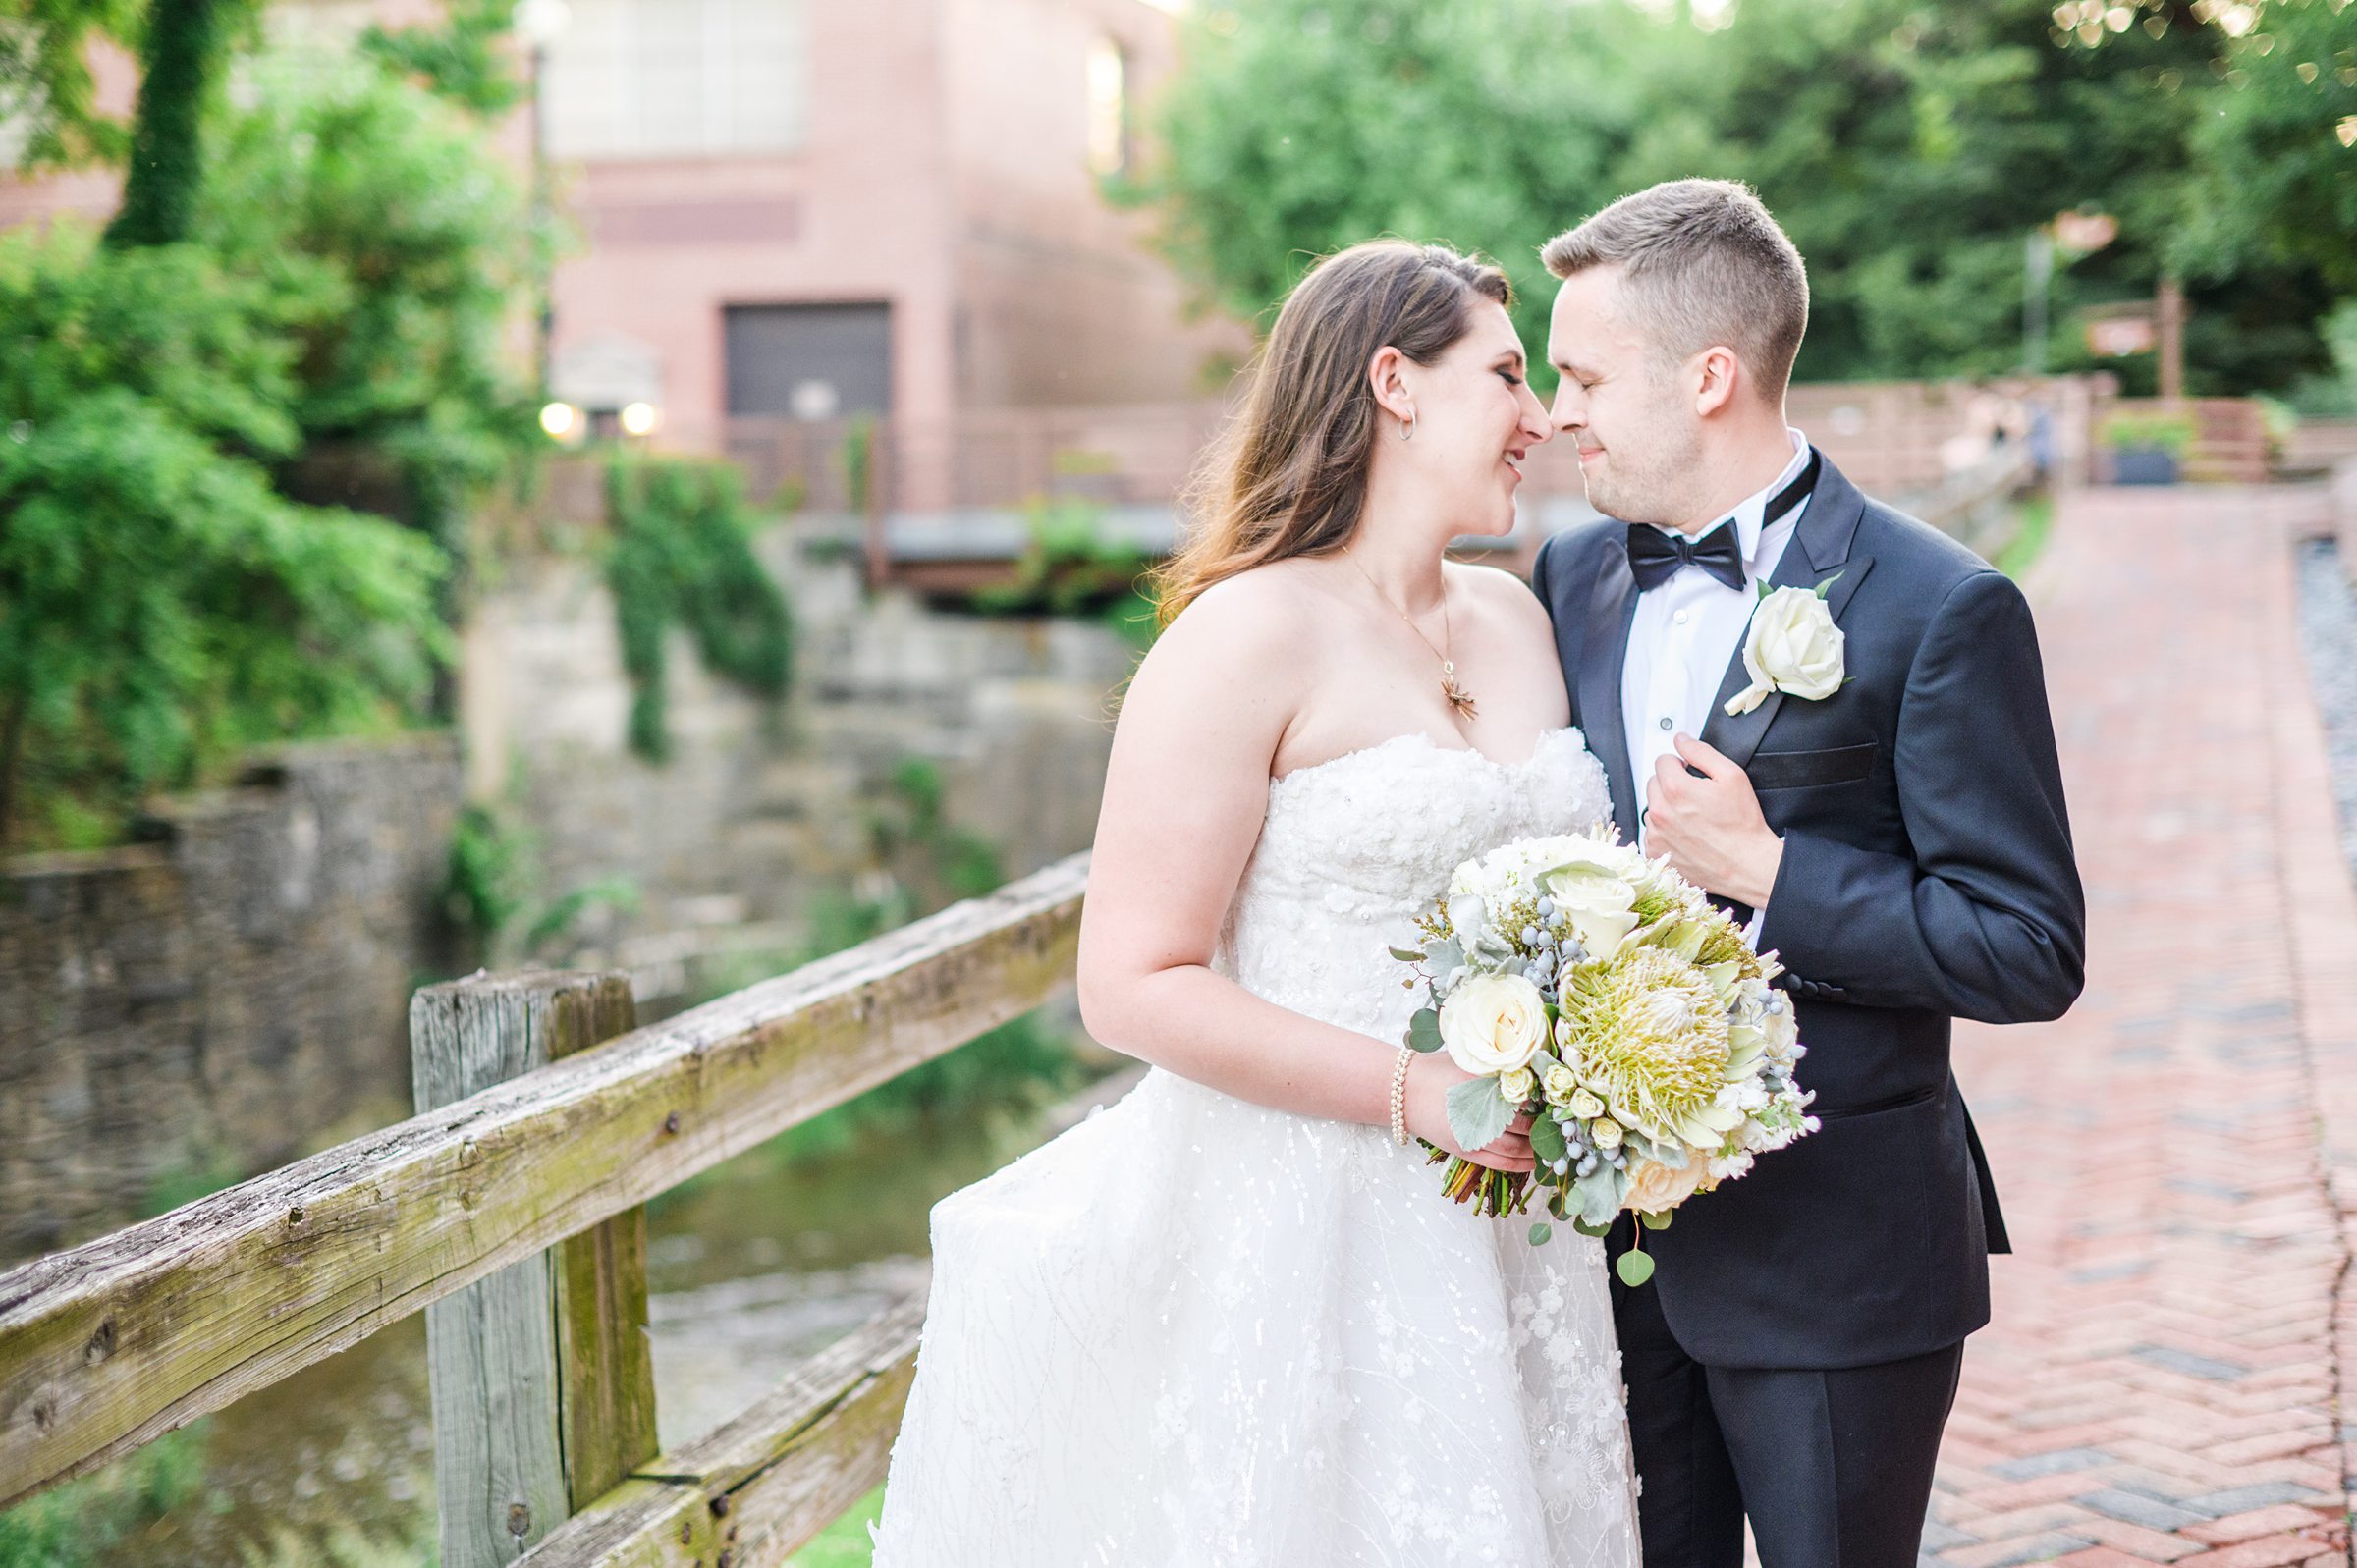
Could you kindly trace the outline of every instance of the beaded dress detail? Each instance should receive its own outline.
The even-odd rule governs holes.
[[[1443,1562],[1536,1568],[1638,1568],[1634,1492],[1602,1245],[1563,1228],[1534,1249],[1525,1219],[1483,1221],[1445,1200],[1421,1147],[1398,1148],[1384,1129],[1268,1110],[1157,1068],[1126,1098],[934,1209],[934,1275],[916,1378],[893,1458],[875,1568],[1405,1568]],[[1517,838],[1580,830],[1610,813],[1603,775],[1574,729],[1549,730],[1519,765],[1409,734],[1272,780],[1264,827],[1227,919],[1215,966],[1265,1000],[1369,1036],[1370,1071],[1389,1063],[1414,1002],[1387,949],[1462,861]]]

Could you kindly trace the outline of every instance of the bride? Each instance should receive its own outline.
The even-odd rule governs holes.
[[[1295,1568],[1468,1562],[1534,1568],[1635,1568],[1638,1550],[1621,1384],[1599,1243],[1562,1232],[1533,1248],[1524,1221],[1481,1221],[1446,1200],[1415,1137],[1508,1171],[1531,1168],[1524,1121],[1480,1151],[1457,1151],[1443,1107],[1458,1068],[1399,1048],[1412,998],[1387,949],[1462,860],[1513,838],[1580,829],[1610,813],[1603,775],[1574,730],[1545,610],[1513,576],[1443,560],[1452,537],[1510,531],[1521,459],[1548,434],[1497,270],[1443,248],[1383,241],[1346,249],[1311,271],[1281,310],[1243,407],[1206,472],[1194,535],[1164,572],[1166,632],[1134,676],[1114,740],[1079,945],[1079,1003],[1091,1034],[1156,1067],[1126,1099],[934,1210],[935,1271],[920,1358],[876,1535],[876,1568]]]

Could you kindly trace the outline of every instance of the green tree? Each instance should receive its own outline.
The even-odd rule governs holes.
[[[298,347],[292,411],[301,435],[300,457],[281,467],[280,484],[300,500],[326,501],[349,497],[418,527],[463,559],[465,514],[485,488],[520,467],[540,443],[528,398],[502,356],[512,293],[526,275],[535,239],[525,198],[468,115],[365,58],[265,58],[254,63],[255,101],[225,125],[193,236],[231,271],[269,280]]]
[[[361,35],[359,48],[395,70],[415,77],[439,95],[487,118],[506,112],[523,100],[525,86],[513,67],[508,51],[514,28],[514,0],[450,0],[440,25],[391,28],[372,24]]]
[[[0,840],[72,843],[112,838],[146,789],[201,782],[249,744],[293,736],[392,728],[415,708],[442,637],[431,608],[442,556],[414,534],[359,514],[291,505],[272,489],[264,463],[298,438],[281,401],[290,382],[288,346],[271,332],[266,293],[185,245],[111,250],[75,226],[0,236]]]
[[[2201,17],[2242,9],[2165,0],[2126,6],[2017,0],[1946,7],[1915,0],[1748,0],[1702,14],[1606,0],[1566,7],[1526,0],[1474,0],[1406,17],[1389,0],[1264,0],[1203,14],[1185,32],[1185,63],[1160,113],[1167,152],[1140,193],[1164,203],[1166,243],[1212,299],[1249,315],[1267,308],[1314,253],[1385,231],[1481,245],[1497,252],[1535,298],[1518,314],[1534,344],[1548,283],[1529,262],[1531,246],[1617,195],[1662,179],[1698,175],[1742,179],[1756,187],[1809,258],[1814,300],[1799,371],[1807,379],[1989,374],[2019,363],[2026,241],[2062,209],[2100,206],[2121,220],[2117,243],[2064,270],[2054,286],[2054,364],[2089,363],[2067,330],[2076,306],[2150,296],[2166,269],[2185,273],[2194,309],[2187,355],[2195,389],[2274,388],[2327,362],[2318,327],[2337,292],[2322,253],[2357,254],[2357,224],[2332,205],[2357,180],[2333,134],[2342,109],[2297,72],[2324,57],[2323,38],[2286,50],[2254,31],[2227,48]],[[2250,168],[2270,155],[2276,114],[2309,152],[2324,135],[2344,157],[2279,172],[2283,192],[2217,203],[2212,187],[2272,190]],[[2278,0],[2263,10],[2262,27],[2345,27],[2334,0]],[[2253,63],[2268,64],[2275,91],[2262,93]],[[2234,243],[2203,242],[2207,225],[2223,225]],[[2129,361],[2129,379],[2150,378],[2150,361]]]
[[[141,79],[129,140],[128,168],[121,206],[107,232],[110,243],[123,245],[163,244],[187,238],[203,179],[206,124],[238,32],[254,21],[255,0],[170,0],[149,7],[141,36]]]
[[[1126,198],[1159,204],[1167,249],[1217,305],[1249,319],[1269,309],[1318,255],[1383,233],[1482,250],[1508,270],[1523,297],[1516,320],[1535,351],[1552,295],[1535,253],[1545,240],[1601,203],[1639,109],[1635,63],[1660,46],[1667,25],[1617,5],[1569,6],[1551,0],[1473,0],[1438,6],[1413,0],[1259,0],[1195,12],[1181,26],[1186,66],[1168,85],[1158,108],[1160,154]]]
[[[2225,86],[2196,136],[2204,170],[2182,252],[2188,270],[2227,279],[2260,266],[2312,268],[2339,297],[2357,297],[2357,14],[2348,10],[2350,0],[2273,0],[2238,36],[2224,31],[2222,11],[2211,34]]]
[[[96,109],[95,82],[88,62],[88,49],[99,40],[123,41],[133,35],[141,11],[140,0],[0,0],[0,118],[19,138],[17,166],[27,173],[121,159],[129,143],[125,126]]]

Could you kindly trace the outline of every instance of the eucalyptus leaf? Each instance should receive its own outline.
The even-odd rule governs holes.
[[[1443,1043],[1439,1028],[1439,1015],[1437,1009],[1425,1006],[1411,1016],[1405,1043],[1412,1050],[1426,1054],[1440,1050]]]
[[[1650,1255],[1634,1250],[1621,1255],[1616,1262],[1616,1271],[1624,1285],[1633,1288],[1641,1286],[1652,1277],[1655,1268],[1654,1262]]]
[[[1393,946],[1386,948],[1392,957],[1402,962],[1413,963],[1422,963],[1427,956],[1423,950]]]
[[[1552,1226],[1544,1221],[1532,1223],[1529,1232],[1529,1243],[1534,1246],[1543,1245],[1552,1238]]]
[[[1447,1097],[1447,1114],[1452,1134],[1465,1152],[1477,1151],[1493,1142],[1506,1131],[1518,1109],[1500,1095],[1495,1078],[1479,1077],[1462,1081],[1450,1090]]]
[[[1658,1213],[1640,1213],[1638,1218],[1647,1229],[1658,1231],[1669,1229],[1672,1221],[1674,1211],[1666,1211]]]
[[[1582,1218],[1595,1225],[1608,1225],[1619,1210],[1621,1192],[1616,1179],[1617,1173],[1611,1165],[1600,1162],[1590,1174],[1579,1179],[1574,1188]]]
[[[1551,1162],[1567,1158],[1568,1150],[1561,1126],[1549,1116],[1541,1115],[1534,1119],[1530,1132],[1530,1139],[1534,1153],[1540,1160]]]
[[[1574,1218],[1571,1222],[1575,1231],[1582,1235],[1595,1239],[1603,1239],[1609,1234],[1611,1227],[1609,1222],[1599,1224],[1590,1222],[1583,1218]]]

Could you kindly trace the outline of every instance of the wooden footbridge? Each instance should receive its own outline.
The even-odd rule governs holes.
[[[1085,854],[853,948],[650,1027],[635,1029],[629,981],[619,974],[548,973],[475,977],[419,991],[410,1014],[419,1115],[89,1243],[0,1272],[0,1508],[96,1467],[421,1311],[427,1313],[443,1568],[751,1568],[780,1562],[881,1481],[912,1376],[922,1302],[906,1301],[797,1368],[735,1420],[672,1452],[658,1453],[647,1316],[645,1202],[689,1177],[1052,999],[1072,983]]]

